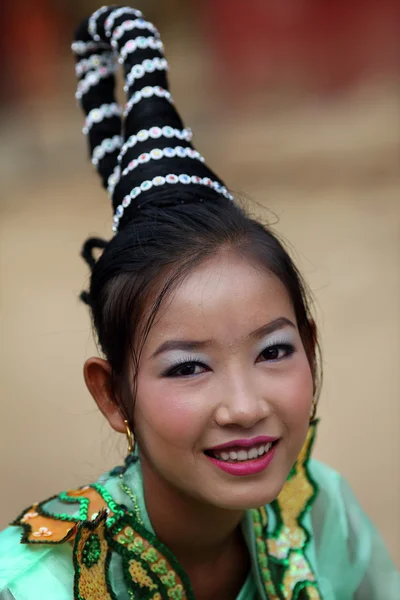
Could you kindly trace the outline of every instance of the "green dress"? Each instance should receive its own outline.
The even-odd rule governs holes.
[[[0,600],[189,600],[194,598],[189,579],[174,556],[156,537],[147,513],[144,500],[140,458],[131,454],[125,465],[105,474],[94,484],[60,494],[27,509],[9,527],[0,533]],[[237,600],[400,600],[400,577],[390,558],[378,533],[362,510],[345,481],[338,473],[320,462],[309,459],[314,436],[314,427],[310,427],[307,440],[279,497],[269,505],[247,511],[241,525],[250,554],[252,567]]]

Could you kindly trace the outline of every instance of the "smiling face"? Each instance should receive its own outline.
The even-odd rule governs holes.
[[[310,366],[297,327],[294,311],[287,290],[274,275],[253,266],[232,252],[221,254],[198,267],[174,290],[159,312],[144,346],[139,368],[134,419],[136,433],[140,448],[144,478],[156,481],[158,486],[167,486],[178,494],[221,508],[244,509],[269,503],[278,495],[304,442],[308,427],[313,394],[313,382]],[[273,440],[277,440],[271,447],[267,445]]]

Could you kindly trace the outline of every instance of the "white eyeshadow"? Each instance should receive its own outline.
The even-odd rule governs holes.
[[[298,341],[297,332],[293,329],[288,329],[276,332],[275,332],[266,337],[260,342],[259,347],[259,352],[260,352],[267,347],[278,345],[288,344],[292,345],[296,345],[297,339]]]
[[[172,351],[164,353],[166,354],[159,357],[160,364],[167,368],[179,364],[187,362],[198,362],[207,363],[210,359],[203,355],[195,353],[188,354],[187,352]]]

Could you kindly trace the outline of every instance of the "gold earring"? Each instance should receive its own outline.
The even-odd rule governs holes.
[[[124,422],[126,430],[126,435],[128,443],[128,454],[131,454],[134,450],[135,444],[135,440],[134,435],[131,430],[130,428],[127,420],[124,420]]]

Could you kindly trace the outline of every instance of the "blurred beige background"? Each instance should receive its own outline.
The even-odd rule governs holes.
[[[164,37],[171,71],[172,93],[187,123],[195,131],[195,144],[232,189],[250,200],[255,210],[268,207],[262,214],[284,236],[314,292],[324,360],[325,376],[319,411],[321,419],[316,455],[346,476],[364,508],[378,526],[396,562],[400,567],[400,256],[399,83],[391,72],[375,72],[338,93],[322,93],[288,79],[275,85],[249,85],[249,93],[218,85],[213,55],[195,11],[190,12],[178,0],[149,8]],[[1,190],[0,221],[0,375],[1,408],[0,435],[1,527],[31,503],[67,488],[90,482],[124,457],[125,441],[109,430],[84,387],[82,368],[85,358],[95,353],[87,310],[78,300],[79,291],[87,286],[88,271],[79,257],[80,245],[88,234],[110,235],[112,211],[86,154],[85,140],[81,134],[82,116],[75,104],[73,62],[63,46],[54,65],[51,59],[40,90],[4,101],[1,114],[0,161]],[[88,11],[78,8],[73,16],[81,17]],[[62,29],[69,39],[70,20]]]

